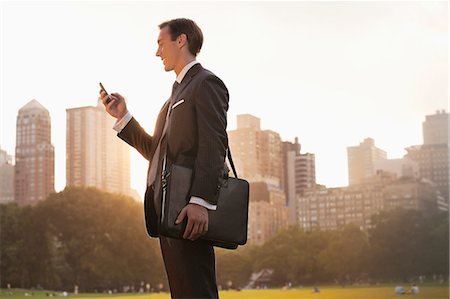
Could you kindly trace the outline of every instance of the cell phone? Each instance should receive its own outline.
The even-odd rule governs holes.
[[[103,91],[107,94],[105,95],[108,95],[108,99],[106,100],[106,104],[109,104],[113,99],[108,93],[104,87],[101,82],[99,84],[102,91]]]

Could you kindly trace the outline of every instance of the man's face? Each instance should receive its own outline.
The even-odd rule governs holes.
[[[158,48],[155,56],[162,58],[165,70],[166,71],[170,71],[174,70],[179,58],[181,52],[177,44],[177,40],[173,41],[171,39],[170,30],[168,26],[161,28],[158,38]]]

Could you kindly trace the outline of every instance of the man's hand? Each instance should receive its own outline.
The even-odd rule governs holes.
[[[207,210],[205,207],[195,204],[190,203],[184,207],[176,219],[175,224],[180,224],[187,215],[188,221],[183,237],[184,239],[188,239],[193,241],[202,235],[206,234],[208,230],[208,215]]]
[[[112,116],[119,120],[127,113],[127,109],[126,104],[124,97],[117,93],[112,93],[110,96],[112,100],[107,104],[106,105],[106,101],[108,98],[107,94],[104,91],[100,90],[100,98],[102,102],[105,106],[106,107],[106,111]]]

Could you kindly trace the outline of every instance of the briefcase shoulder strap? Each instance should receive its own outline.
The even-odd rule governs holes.
[[[229,147],[227,150],[227,156],[235,178],[238,178],[236,170],[233,162],[231,152]]]

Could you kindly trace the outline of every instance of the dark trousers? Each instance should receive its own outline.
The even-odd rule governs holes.
[[[160,236],[160,244],[167,274],[172,298],[218,298],[215,269],[215,260],[214,247],[207,242],[199,239],[194,241],[173,239]]]

